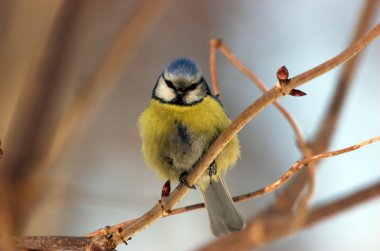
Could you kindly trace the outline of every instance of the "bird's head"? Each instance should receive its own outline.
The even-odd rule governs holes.
[[[205,81],[199,68],[195,63],[188,59],[184,58],[180,58],[174,60],[168,64],[164,71],[159,78],[153,91],[153,98],[157,99],[165,103],[169,103],[179,105],[192,105],[201,101],[206,95],[210,94],[206,81]]]

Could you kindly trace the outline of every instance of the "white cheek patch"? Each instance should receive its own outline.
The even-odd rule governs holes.
[[[169,102],[175,99],[176,97],[176,95],[173,89],[169,88],[163,80],[164,79],[160,78],[155,91],[155,96],[167,102]]]
[[[191,91],[187,92],[186,96],[184,98],[186,103],[190,104],[194,102],[196,102],[203,98],[203,96],[201,94],[202,90],[199,85],[196,89]]]

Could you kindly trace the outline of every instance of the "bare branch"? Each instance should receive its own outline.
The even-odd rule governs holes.
[[[90,237],[78,237],[56,236],[29,236],[25,237],[21,237],[15,239],[18,249],[35,250],[91,250],[92,238]]]
[[[216,70],[216,53],[215,51],[217,47],[218,49],[218,45],[217,43],[221,40],[211,39],[210,42],[210,59],[209,57],[210,65],[210,71],[212,88],[214,93],[214,96],[219,97],[220,93]]]

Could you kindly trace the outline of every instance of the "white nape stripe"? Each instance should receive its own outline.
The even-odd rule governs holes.
[[[165,79],[173,81],[179,78],[181,78],[185,80],[187,82],[191,83],[195,83],[199,81],[202,77],[202,75],[200,73],[196,75],[178,75],[166,72],[163,73]]]

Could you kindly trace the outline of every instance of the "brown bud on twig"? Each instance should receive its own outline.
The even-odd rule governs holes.
[[[171,189],[170,180],[167,180],[164,185],[163,184],[161,198],[169,196],[169,195],[171,191]]]
[[[281,67],[278,70],[276,75],[279,81],[282,82],[287,82],[288,80],[289,74],[288,70],[285,65]]]
[[[306,93],[297,89],[292,89],[289,94],[289,95],[298,97],[307,95]]]
[[[165,202],[169,197],[171,191],[171,187],[170,180],[167,180],[163,186],[162,188],[161,199],[159,202],[161,205],[163,215],[166,215],[171,214],[171,210],[169,209],[168,211],[165,207]]]
[[[287,82],[288,84],[290,80],[289,78],[289,74],[288,70],[285,65],[281,67],[278,70],[276,75],[281,85],[286,86]],[[298,97],[303,96],[307,95],[306,94],[305,92],[295,89],[292,89],[289,93],[289,95]]]

